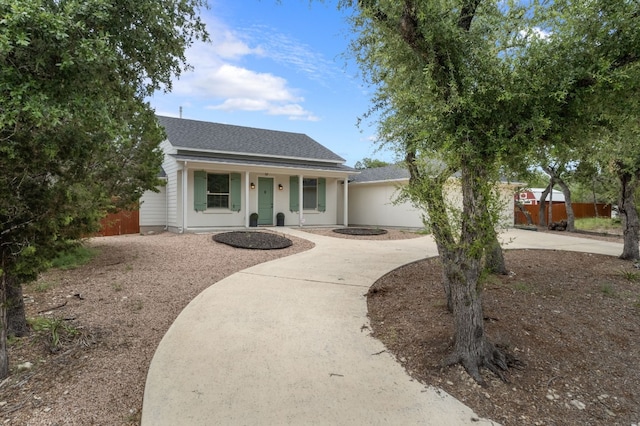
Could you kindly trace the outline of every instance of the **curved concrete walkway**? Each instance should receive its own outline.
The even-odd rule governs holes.
[[[142,426],[185,425],[433,425],[495,424],[474,415],[473,411],[443,391],[423,385],[413,380],[377,340],[370,336],[365,294],[370,286],[382,275],[404,264],[438,254],[432,237],[391,241],[352,240],[326,237],[286,228],[277,230],[313,241],[316,245],[312,250],[252,267],[227,277],[201,293],[183,310],[162,340],[150,365],[145,390],[142,417]],[[622,251],[622,244],[531,231],[511,230],[502,235],[507,248],[547,248],[619,255]]]

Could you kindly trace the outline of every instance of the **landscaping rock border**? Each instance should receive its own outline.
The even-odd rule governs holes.
[[[372,235],[383,235],[387,233],[387,230],[379,228],[338,228],[333,230],[333,232],[342,234],[351,235],[367,236]]]
[[[237,248],[256,250],[272,250],[283,249],[291,246],[293,243],[290,239],[273,233],[254,231],[232,231],[216,234],[212,237],[214,241],[228,245]]]

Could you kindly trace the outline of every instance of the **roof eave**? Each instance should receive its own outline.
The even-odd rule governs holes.
[[[339,157],[333,160],[328,159],[305,157],[282,156],[267,154],[261,154],[244,152],[226,151],[214,150],[198,149],[171,144],[176,148],[183,151],[187,151],[195,153],[217,154],[222,155],[236,155],[245,157],[260,158],[270,158],[301,161],[309,161],[343,165],[347,161]]]

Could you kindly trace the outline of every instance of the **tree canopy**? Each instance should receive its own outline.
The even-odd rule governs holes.
[[[382,160],[365,157],[361,160],[357,161],[354,166],[354,168],[359,170],[373,168],[385,167],[391,164]]]
[[[198,14],[199,8],[206,6],[204,0],[161,0],[132,2],[123,0],[0,0],[0,214],[0,257],[2,345],[6,337],[7,291],[35,278],[57,252],[68,246],[68,242],[96,229],[99,218],[107,211],[136,203],[143,191],[157,188],[161,161],[158,145],[165,136],[157,124],[154,112],[144,99],[158,90],[171,90],[171,80],[186,68],[185,49],[196,40],[209,38]],[[0,361],[0,378],[7,375],[6,349],[3,345]]]
[[[415,204],[426,208],[444,268],[444,285],[455,323],[455,344],[449,363],[461,363],[478,382],[483,382],[479,369],[485,366],[502,377],[508,366],[507,359],[484,335],[481,295],[482,258],[496,247],[496,182],[501,169],[522,167],[539,146],[571,147],[603,126],[602,116],[613,109],[612,98],[625,102],[637,95],[639,36],[638,3],[624,0],[502,2],[475,0],[402,0],[344,0],[341,5],[354,8],[353,24],[358,36],[351,47],[363,74],[376,90],[369,114],[377,113],[379,134],[385,143],[393,143],[403,155],[412,176],[406,191]],[[458,172],[462,198],[459,214],[451,216],[445,201],[444,185],[454,172]],[[434,169],[432,164],[444,164]]]

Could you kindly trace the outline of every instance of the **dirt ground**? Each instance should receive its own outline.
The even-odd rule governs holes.
[[[139,425],[145,382],[149,364],[160,341],[181,310],[202,291],[230,274],[257,264],[310,249],[314,243],[290,236],[293,246],[278,250],[245,250],[214,242],[211,234],[163,234],[146,236],[132,235],[91,239],[88,244],[100,253],[85,266],[69,271],[52,270],[42,274],[38,281],[23,288],[28,318],[43,318],[58,321],[57,333],[61,343],[52,352],[49,332],[41,335],[32,332],[30,336],[13,341],[9,348],[11,376],[0,384],[0,423],[10,425],[105,425]],[[69,336],[64,327],[76,331],[76,336]]]
[[[433,259],[406,266],[390,273],[376,283],[368,304],[373,331],[415,378],[446,390],[473,408],[478,414],[508,425],[632,424],[640,422],[640,271],[627,262],[601,256],[550,251],[508,251],[506,264],[513,274],[506,277],[490,277],[485,283],[484,304],[488,336],[526,363],[522,371],[512,371],[508,385],[487,376],[490,385],[486,389],[474,385],[459,367],[443,368],[439,365],[451,345],[452,327],[443,299],[437,263]],[[37,282],[24,288],[28,316],[55,319],[77,331],[77,335],[67,337],[62,326],[58,332],[61,342],[54,352],[49,341],[35,333],[11,343],[9,352],[12,376],[0,384],[0,423],[11,425],[138,425],[147,370],[157,344],[180,311],[201,291],[228,275],[252,265],[312,248],[313,243],[293,237],[293,246],[282,250],[242,250],[214,242],[210,235],[184,235],[162,234],[151,236],[100,237],[91,242],[101,253],[88,264],[75,270],[46,272]],[[340,235],[327,230],[311,231],[339,238],[387,239],[412,238],[420,235],[408,231],[390,230],[386,235],[362,237]]]
[[[488,387],[476,385],[460,366],[442,367],[442,361],[451,351],[453,334],[452,317],[447,311],[441,283],[441,269],[436,259],[425,260],[402,267],[380,279],[370,290],[368,300],[369,314],[374,333],[414,377],[422,382],[442,388],[475,410],[479,415],[507,425],[632,425],[640,422],[640,271],[631,263],[607,256],[556,251],[515,250],[506,252],[506,263],[511,275],[488,277],[483,284],[483,297],[486,332],[492,341],[524,363],[524,368],[510,371],[509,383],[504,383],[485,371]]]

